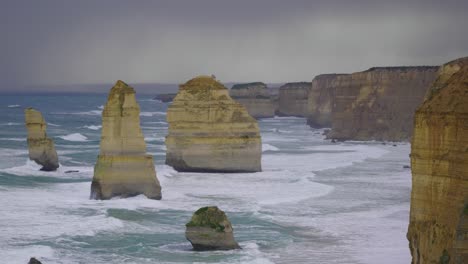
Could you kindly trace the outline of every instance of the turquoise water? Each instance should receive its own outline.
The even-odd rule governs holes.
[[[163,189],[163,198],[160,202],[139,197],[101,201],[89,200],[90,183],[99,146],[102,107],[106,100],[106,95],[66,95],[14,96],[0,97],[0,259],[5,263],[26,263],[30,256],[38,257],[44,264],[57,263],[352,263],[410,263],[405,235],[408,221],[410,186],[410,171],[401,167],[408,164],[409,144],[383,145],[378,142],[353,142],[333,144],[323,138],[323,130],[310,129],[301,118],[272,118],[259,121],[263,142],[262,173],[235,174],[178,173],[164,163],[165,155],[164,136],[168,133],[165,118],[166,104],[154,101],[144,96],[137,97],[141,107],[141,124],[148,150],[154,156],[157,173]],[[184,236],[185,224],[197,208],[209,205],[216,205],[226,212],[233,225],[236,239],[244,249],[231,251],[194,252]],[[57,172],[40,172],[37,165],[28,161],[23,109],[30,106],[40,109],[48,123],[48,135],[54,139],[59,156],[61,166]],[[64,173],[68,170],[78,170],[78,173]]]

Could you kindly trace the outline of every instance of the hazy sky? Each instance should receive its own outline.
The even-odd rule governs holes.
[[[468,1],[410,1],[349,0],[345,1],[281,0],[81,0],[0,0],[0,53],[0,91],[23,85],[73,84],[90,83],[112,83],[119,78],[132,83],[141,82],[157,82],[180,83],[198,74],[215,74],[221,81],[258,81],[271,82],[310,81],[315,75],[323,73],[359,71],[374,66],[419,65],[438,65],[455,58],[468,55]]]

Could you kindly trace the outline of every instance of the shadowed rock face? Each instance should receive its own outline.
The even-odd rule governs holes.
[[[30,259],[28,263],[29,264],[42,264],[40,261],[33,257],[31,258]]]
[[[41,113],[33,108],[26,108],[25,111],[25,120],[26,126],[28,133],[27,141],[29,150],[29,158],[37,163],[42,166],[41,170],[46,171],[55,171],[59,167],[58,156],[56,151],[53,140],[47,137],[46,130],[47,125]]]
[[[143,135],[141,131],[139,114],[140,110],[135,98],[135,90],[122,81],[118,81],[110,91],[107,102],[104,108],[102,115],[103,120],[100,147],[100,153],[94,169],[94,175],[91,188],[91,199],[109,199],[113,197],[128,197],[143,194],[149,198],[154,199],[161,199],[161,188],[158,180],[156,174],[152,156],[147,154]]]
[[[214,206],[212,207],[205,207],[201,208],[194,213],[191,219],[191,221],[186,224],[186,237],[191,243],[195,250],[223,250],[238,249],[240,248],[238,244],[234,239],[232,225],[223,211]]]
[[[256,83],[237,84],[232,87],[230,91],[230,96],[245,107],[250,115],[255,118],[263,118],[274,117],[275,113],[275,106],[272,99],[267,87],[265,83],[259,82],[254,82]]]
[[[199,76],[180,86],[179,92],[167,111],[167,119],[169,126],[169,132],[166,138],[166,163],[179,171],[210,172],[254,172],[261,171],[261,139],[257,122],[250,116],[245,108],[230,97],[228,89],[212,78],[207,76]]]
[[[175,93],[169,93],[167,94],[159,94],[153,98],[153,100],[157,100],[165,103],[172,102],[176,95]]]
[[[327,137],[340,140],[378,140],[401,141],[409,140],[412,134],[412,123],[414,112],[417,106],[421,104],[425,95],[436,76],[437,67],[422,66],[420,67],[398,67],[372,68],[366,71],[336,77],[332,82],[335,94],[332,110],[332,129]]]
[[[313,79],[312,84],[308,93],[308,99],[307,122],[308,125],[314,128],[318,128],[331,127],[332,106],[334,101],[335,93],[335,89],[334,85],[337,77],[345,75],[346,74],[323,74],[317,76]]]
[[[308,109],[308,92],[311,87],[311,82],[295,82],[293,83],[286,83],[285,85],[281,86],[279,90],[278,109],[276,114],[280,116],[288,116],[307,117]]]
[[[414,122],[414,133],[412,141],[411,154],[412,184],[410,223],[407,235],[414,264],[437,263],[452,263],[457,264],[468,263],[468,57],[450,62],[440,67],[437,78],[425,101],[416,112]]]

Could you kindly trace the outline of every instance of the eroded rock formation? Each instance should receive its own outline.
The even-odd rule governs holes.
[[[172,102],[176,95],[175,93],[169,93],[167,94],[159,94],[154,97],[153,100],[157,100],[165,103]]]
[[[339,140],[377,140],[400,141],[409,140],[412,134],[412,122],[415,109],[422,103],[425,95],[435,78],[438,67],[425,66],[417,67],[382,67],[372,68],[367,71],[338,76],[333,81],[335,96],[332,111],[332,129],[327,137]]]
[[[224,212],[213,205],[212,207],[204,207],[197,210],[193,215],[190,222],[186,223],[186,237],[190,242],[195,250],[227,250],[240,248],[233,235],[233,229],[231,224]]]
[[[96,199],[109,199],[116,196],[123,197],[128,197],[143,194],[149,198],[154,199],[161,199],[161,188],[158,180],[156,174],[152,156],[147,154],[143,135],[141,131],[139,114],[140,112],[139,106],[136,101],[134,89],[123,82],[119,80],[110,91],[107,102],[102,113],[102,132],[100,146],[100,153],[94,169],[94,175],[91,188],[91,198]]]
[[[287,83],[280,87],[279,92],[279,96],[278,109],[276,114],[280,116],[287,116],[308,117],[308,92],[311,87],[311,82],[294,82],[292,83]]]
[[[468,57],[447,63],[439,69],[438,78],[429,92],[429,96],[416,112],[414,122],[415,127],[411,147],[412,188],[411,201],[410,223],[407,236],[409,241],[414,264],[439,263],[447,264],[452,263],[457,264],[468,263]]]
[[[308,95],[307,124],[312,127],[316,128],[331,127],[331,123],[332,109],[333,104],[335,95],[335,86],[337,77],[345,74],[323,74],[315,77],[312,82]]]
[[[272,99],[267,87],[265,83],[259,82],[255,82],[253,83],[237,84],[232,87],[230,91],[230,96],[245,107],[251,116],[255,118],[263,118],[274,117],[275,113],[275,107]]]
[[[42,166],[41,170],[46,171],[55,171],[59,166],[58,156],[55,148],[53,140],[47,137],[46,130],[47,125],[41,113],[33,108],[26,108],[25,111],[25,122],[28,133],[27,141],[29,150],[29,158],[34,161],[38,164]]]
[[[180,86],[179,92],[167,111],[167,119],[169,126],[169,132],[166,138],[166,163],[179,171],[212,172],[254,172],[261,171],[261,139],[258,125],[255,119],[250,116],[245,108],[230,97],[228,89],[210,76],[199,76]]]

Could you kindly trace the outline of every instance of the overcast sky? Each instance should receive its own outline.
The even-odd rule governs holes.
[[[111,83],[118,79],[133,83],[163,82],[168,83],[181,83],[199,74],[214,74],[224,82],[264,81],[269,82],[309,81],[317,74],[339,72],[355,72],[374,66],[419,65],[438,65],[458,57],[468,56],[468,1],[410,1],[400,1],[350,0],[346,1],[280,0],[109,0],[29,0],[0,0],[0,53],[0,90],[4,91],[16,86],[103,83]]]

